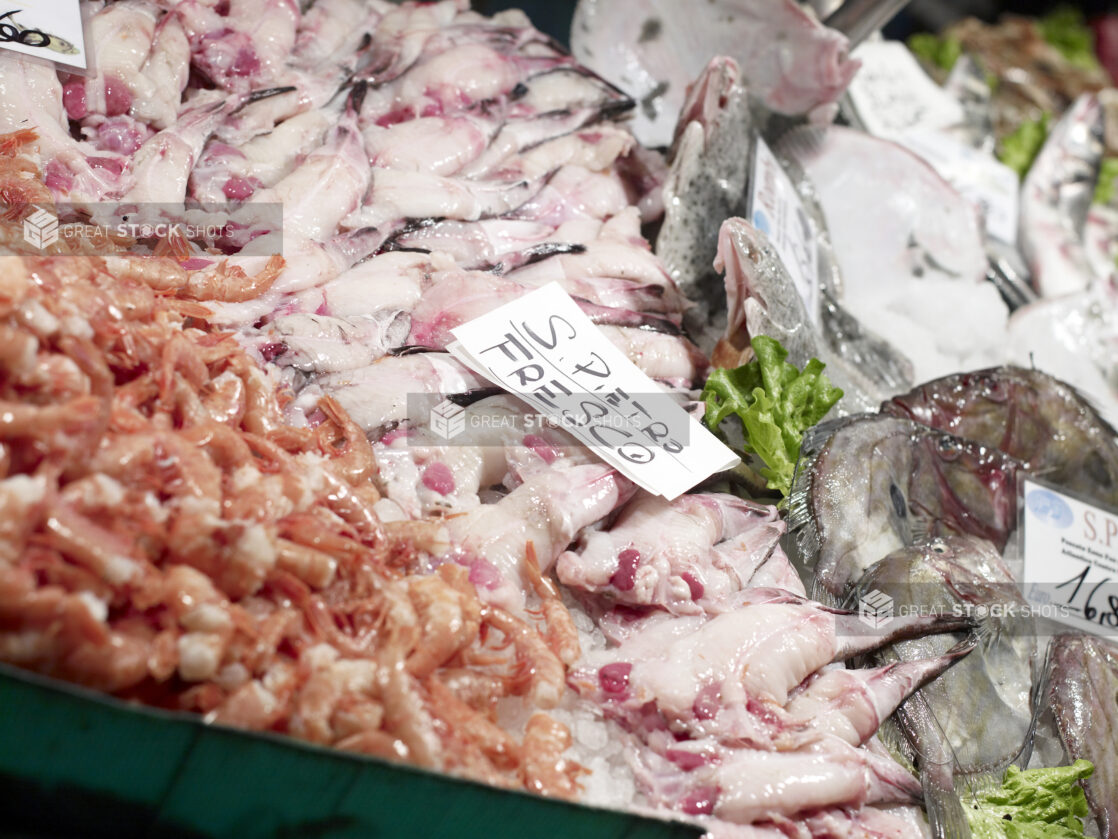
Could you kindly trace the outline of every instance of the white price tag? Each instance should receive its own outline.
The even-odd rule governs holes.
[[[757,137],[750,188],[749,203],[750,222],[767,236],[789,273],[814,322],[819,323],[819,298],[818,258],[815,227],[791,181],[772,152],[762,138]]]
[[[1044,614],[1079,630],[1105,636],[1118,637],[1118,514],[1110,513],[1025,478],[1023,519],[1024,585],[1026,599],[1035,605],[1045,607]]]
[[[852,54],[863,63],[848,88],[852,103],[867,131],[878,136],[891,137],[916,129],[941,129],[964,121],[964,112],[961,104],[940,88],[925,72],[904,44],[894,41],[864,42]]]
[[[672,500],[712,474],[732,467],[740,460],[610,342],[557,284],[552,283],[452,330],[457,339],[447,350],[463,363],[517,396],[588,446],[597,455],[646,490]]]
[[[970,146],[953,136],[937,131],[914,131],[897,138],[897,141],[924,159],[963,196],[978,207],[983,214],[988,235],[1012,246],[1016,241],[1020,182],[1016,173],[992,156]]]
[[[11,2],[0,1],[0,47],[82,70],[88,67],[79,0],[19,0]]]

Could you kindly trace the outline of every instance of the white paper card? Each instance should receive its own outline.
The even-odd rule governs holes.
[[[965,118],[962,106],[930,78],[904,44],[896,41],[864,42],[852,54],[863,63],[847,89],[853,104],[867,131],[876,135],[891,138],[915,129],[939,129],[960,123]]]
[[[75,68],[87,69],[87,62],[79,0],[19,0],[0,5],[0,47]]]
[[[1046,486],[1025,478],[1023,516],[1024,592],[1027,599],[1035,605],[1058,607],[1044,612],[1054,619],[1080,630],[1118,638],[1118,514],[1107,512]]]
[[[750,222],[767,236],[790,275],[810,315],[817,324],[819,319],[819,300],[818,257],[815,228],[792,182],[764,140],[757,136],[749,200]]]
[[[712,474],[733,467],[739,458],[679,405],[672,396],[643,373],[605,337],[558,284],[551,283],[452,330],[457,340],[447,350],[463,363],[517,396],[587,445],[591,451],[646,490],[672,500]]]
[[[991,155],[970,146],[953,136],[939,131],[914,131],[897,138],[899,142],[927,161],[937,172],[983,213],[987,234],[1012,246],[1016,241],[1020,182],[1016,172],[1003,164]]]

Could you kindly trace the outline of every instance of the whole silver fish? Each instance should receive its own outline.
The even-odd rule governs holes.
[[[814,571],[818,585],[835,597],[843,597],[869,567],[894,551],[949,533],[968,534],[990,540],[1001,551],[1016,523],[1016,486],[1020,463],[1001,452],[900,418],[862,415],[825,423],[806,433],[789,504],[789,526],[795,534],[801,561]]]
[[[1059,736],[1072,760],[1081,758],[1091,761],[1095,768],[1091,777],[1082,782],[1092,811],[1098,821],[1101,839],[1118,839],[1118,647],[1094,636],[1067,634],[1054,639],[1050,653],[1052,665],[1051,694]]]
[[[691,87],[681,113],[673,146],[669,174],[663,186],[664,219],[656,240],[656,254],[684,293],[700,302],[713,298],[718,282],[712,267],[718,247],[718,230],[723,221],[736,213],[744,195],[750,160],[751,128],[747,91],[742,83],[737,63],[730,57],[714,57]]]
[[[1079,98],[1054,127],[1028,173],[1022,186],[1019,218],[1021,247],[1038,290],[1044,297],[1060,295],[1082,290],[1092,283],[1095,278],[1083,244],[1083,232],[1104,153],[1104,113],[1096,94],[1088,94]]]
[[[922,385],[883,404],[882,412],[907,418],[1002,451],[1021,461],[1029,472],[1091,498],[1109,507],[1118,507],[1118,446],[1115,431],[1073,387],[1039,370],[1007,366],[948,376]]]
[[[839,408],[846,412],[866,410],[874,406],[874,396],[886,392],[859,369],[831,350],[815,326],[812,318],[789,273],[765,235],[743,218],[729,218],[721,226],[715,269],[724,270],[727,304],[727,324],[724,338],[712,357],[717,366],[732,367],[744,363],[737,355],[747,348],[751,337],[764,334],[777,340],[789,351],[788,361],[801,368],[813,357],[825,362],[827,377],[845,392]]]
[[[876,590],[894,599],[894,610],[903,607],[953,614],[994,614],[985,619],[985,628],[992,636],[968,657],[922,689],[923,698],[934,715],[955,757],[955,773],[966,775],[1003,770],[1026,747],[1034,718],[1030,700],[1033,668],[1037,653],[1034,623],[1014,579],[990,541],[951,534],[925,545],[903,548],[876,562],[860,579],[850,599],[854,601]],[[928,637],[899,642],[890,649],[900,660],[909,661],[942,655],[953,643],[951,636]],[[917,743],[920,753],[941,751],[938,743]]]

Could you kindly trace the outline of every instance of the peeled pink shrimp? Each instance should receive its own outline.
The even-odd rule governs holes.
[[[446,522],[455,553],[471,568],[471,578],[483,600],[514,612],[522,610],[529,581],[523,569],[526,544],[532,541],[541,570],[546,572],[579,530],[605,517],[633,494],[634,486],[612,468],[603,464],[588,464],[547,470],[531,477],[499,502],[483,506]]]

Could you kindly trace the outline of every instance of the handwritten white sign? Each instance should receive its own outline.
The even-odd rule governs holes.
[[[962,106],[931,79],[903,43],[892,41],[865,42],[852,53],[862,64],[847,90],[859,118],[869,133],[883,137],[892,138],[913,130],[941,129],[961,123],[965,116]]]
[[[79,0],[19,0],[15,2],[0,1],[0,48],[6,49],[84,71],[88,65]]]
[[[596,455],[649,492],[674,499],[710,475],[734,466],[739,458],[682,408],[674,398],[646,375],[602,334],[559,285],[552,283],[452,330],[457,340],[447,348],[460,361],[532,406],[586,444]]]

